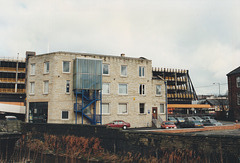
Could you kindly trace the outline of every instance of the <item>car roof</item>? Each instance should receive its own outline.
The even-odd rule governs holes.
[[[5,116],[5,118],[16,118],[16,116]]]

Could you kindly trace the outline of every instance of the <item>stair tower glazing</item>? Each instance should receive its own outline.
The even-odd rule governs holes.
[[[76,102],[74,105],[75,118],[75,122],[77,125],[77,118],[79,113],[82,117],[82,124],[84,123],[84,119],[91,123],[92,125],[96,125],[98,123],[102,124],[102,92],[101,94],[102,86],[102,60],[86,58],[77,58],[74,60],[73,81],[73,89],[75,94]],[[99,105],[99,112],[97,115],[97,108]]]

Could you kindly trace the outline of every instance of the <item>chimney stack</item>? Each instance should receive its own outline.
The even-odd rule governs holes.
[[[27,60],[30,56],[35,56],[37,54],[35,52],[31,51],[26,51],[26,56]]]
[[[122,52],[121,57],[125,57],[125,54],[123,53]]]

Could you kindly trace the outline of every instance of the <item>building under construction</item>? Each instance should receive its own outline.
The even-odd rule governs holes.
[[[25,68],[26,66],[25,59],[4,58],[0,59],[0,115],[2,119],[5,115],[16,115],[19,119],[24,120],[25,114],[25,110],[24,101],[26,96],[25,91]]]
[[[160,78],[165,81],[165,82],[167,86],[167,93],[168,113],[169,115],[184,114],[188,114],[192,112],[193,111],[197,111],[192,108],[198,108],[207,107],[205,106],[193,105],[192,102],[193,101],[197,100],[197,97],[193,84],[189,75],[189,71],[187,70],[177,69],[159,68],[153,67],[152,74],[153,72],[153,77],[158,78]]]

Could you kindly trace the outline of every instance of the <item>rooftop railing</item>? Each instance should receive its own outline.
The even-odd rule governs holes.
[[[25,58],[21,58],[20,56],[20,58],[14,57],[0,57],[1,62],[2,61],[6,61],[17,62],[24,62],[27,60]]]

